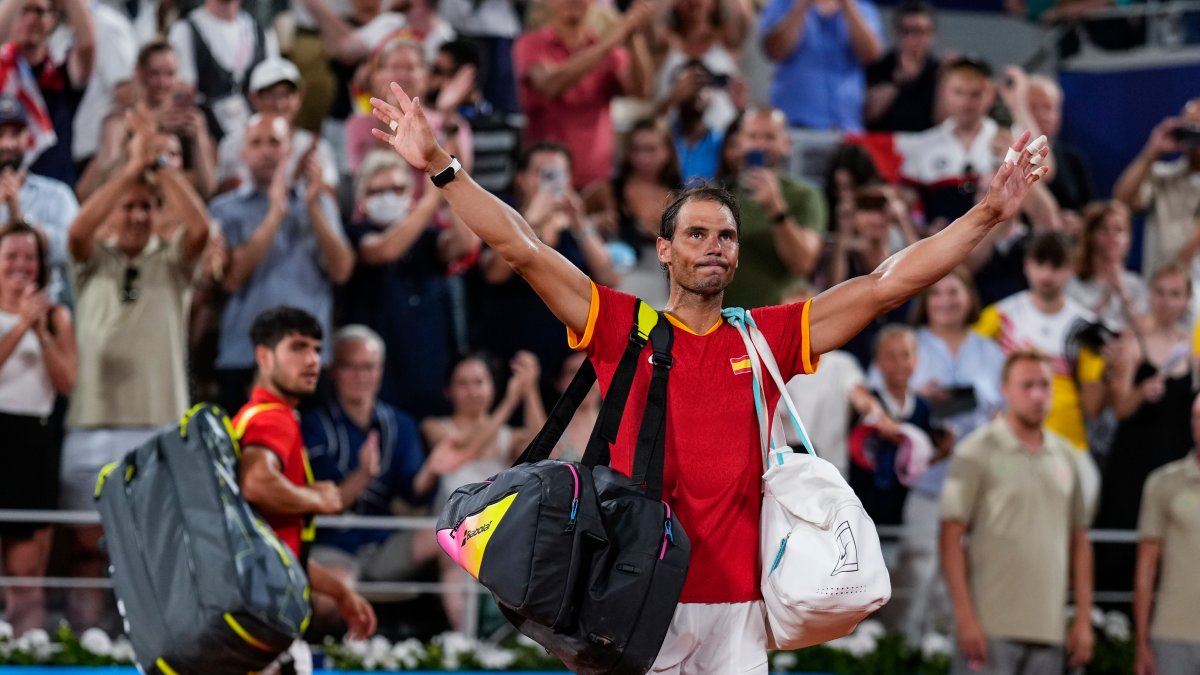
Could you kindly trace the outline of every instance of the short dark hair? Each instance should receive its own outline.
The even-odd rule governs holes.
[[[444,377],[444,384],[446,388],[449,388],[458,369],[467,362],[476,361],[483,365],[488,375],[492,379],[493,384],[498,381],[497,374],[499,370],[498,364],[496,358],[487,352],[483,351],[475,351],[462,354],[452,360],[450,367],[446,369]]]
[[[990,81],[993,76],[993,70],[989,63],[977,55],[970,54],[966,54],[953,59],[946,64],[943,69],[943,78],[953,73],[971,74]]]
[[[932,4],[924,0],[909,0],[899,5],[894,12],[893,19],[895,26],[899,27],[905,17],[917,15],[924,15],[929,17],[936,24],[936,12]]]
[[[305,311],[294,307],[281,305],[264,310],[255,317],[249,332],[249,336],[254,347],[264,346],[272,349],[288,336],[294,334],[319,340],[323,339],[323,329],[316,317]]]
[[[461,39],[457,39],[441,44],[438,48],[438,52],[447,54],[455,64],[455,70],[467,65],[475,66],[477,70],[481,67],[481,54],[479,48],[472,42]]]
[[[164,39],[160,38],[156,38],[143,46],[139,51],[137,55],[136,62],[137,67],[143,69],[147,67],[150,59],[160,53],[174,53],[174,49],[171,44]]]
[[[534,156],[541,153],[550,153],[559,154],[565,157],[568,163],[568,167],[573,169],[573,159],[570,151],[565,145],[551,141],[539,141],[526,148],[518,157],[517,172],[523,172],[528,169]]]
[[[1061,268],[1067,266],[1071,259],[1071,244],[1065,235],[1055,231],[1044,231],[1034,235],[1029,244],[1024,257],[1028,260],[1043,264],[1048,264],[1056,268]]]
[[[707,184],[688,188],[675,194],[671,202],[663,212],[660,229],[660,236],[668,241],[672,240],[675,233],[679,213],[683,206],[692,201],[706,201],[719,203],[729,209],[733,216],[736,230],[740,235],[741,227],[741,212],[736,198],[731,192],[721,187]]]
[[[36,254],[38,261],[38,269],[35,279],[35,283],[38,290],[45,289],[49,283],[50,275],[48,246],[41,231],[35,227],[23,221],[17,221],[0,227],[0,242],[11,236],[26,235],[31,235],[35,239]]]

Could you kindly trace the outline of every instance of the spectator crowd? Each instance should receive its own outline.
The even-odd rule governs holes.
[[[301,428],[316,480],[335,482],[344,512],[365,515],[435,513],[453,489],[506,468],[545,421],[546,409],[580,364],[561,325],[523,280],[451,212],[432,183],[373,136],[369,97],[390,99],[392,81],[420,100],[439,140],[480,184],[515,206],[541,239],[597,281],[663,306],[667,289],[655,248],[661,213],[674,190],[706,181],[727,187],[741,204],[740,266],[724,302],[749,308],[805,300],[828,286],[871,271],[910,243],[934,235],[981,199],[1009,144],[1026,129],[1051,140],[1050,179],[1036,184],[1017,217],[992,229],[962,267],[821,359],[819,371],[788,384],[823,456],[842,471],[877,524],[904,528],[887,553],[896,584],[914,591],[886,606],[882,618],[911,637],[956,620],[956,668],[1035,673],[1085,661],[1092,647],[1086,624],[1065,617],[1068,592],[1085,609],[1093,591],[1135,591],[1139,673],[1200,670],[1200,637],[1188,613],[1200,598],[1189,564],[1200,552],[1198,345],[1200,255],[1200,98],[1178,102],[1181,111],[1156,126],[1108,195],[1091,181],[1085,155],[1060,141],[1064,93],[1052,78],[937,50],[938,16],[927,2],[903,2],[885,16],[869,0],[405,0],[296,0],[272,23],[239,0],[210,0],[185,8],[152,1],[0,0],[0,431],[8,456],[0,509],[90,509],[98,469],[175,421],[197,400],[214,400],[232,413],[247,402],[257,365],[249,327],[264,310],[287,304],[317,317],[324,339],[321,383],[302,409]],[[465,578],[421,531],[322,530],[311,554],[346,582]],[[3,575],[44,576],[55,531],[44,525],[2,523]],[[796,129],[838,131],[820,184],[791,173]],[[99,527],[62,528],[74,575],[103,576]],[[4,614],[18,632],[47,623],[44,590],[13,586],[4,590]],[[80,629],[113,620],[107,594],[94,590],[70,593],[64,615]],[[1139,530],[1140,546],[1087,543],[1092,527]],[[577,460],[590,428],[577,420],[555,454]],[[441,605],[450,627],[464,626],[464,596],[447,591]],[[746,53],[760,49],[771,65],[769,82],[756,83]],[[1145,217],[1141,268],[1129,265],[1135,225]],[[579,414],[595,419],[597,392]]]

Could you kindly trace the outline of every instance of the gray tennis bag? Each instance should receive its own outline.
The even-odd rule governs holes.
[[[165,431],[100,471],[95,492],[104,530],[104,542],[111,562],[110,573],[121,613],[141,669],[148,673],[208,675],[259,671],[277,659],[306,630],[310,617],[308,578],[297,559],[243,499],[238,484],[238,448],[228,416],[217,406],[198,405],[186,414],[178,427]]]

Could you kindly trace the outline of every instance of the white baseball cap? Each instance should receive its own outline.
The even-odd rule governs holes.
[[[291,61],[276,57],[271,57],[260,62],[252,71],[249,82],[249,91],[257,92],[281,82],[288,82],[299,88],[303,82],[299,70]]]

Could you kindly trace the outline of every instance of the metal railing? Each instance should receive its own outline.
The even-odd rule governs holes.
[[[471,593],[474,598],[486,591],[482,586],[464,575],[464,581],[459,583],[394,581],[382,582],[357,582],[354,588],[365,597],[376,601],[392,599],[399,595],[432,594],[447,592]],[[348,528],[406,530],[432,530],[437,522],[434,517],[338,515],[315,517],[315,523],[318,528]],[[0,510],[0,523],[13,522],[67,525],[100,525],[99,512],[83,510]],[[113,583],[107,578],[57,577],[26,577],[0,576],[0,588],[15,586],[72,589],[111,589]],[[1137,531],[1096,529],[1089,532],[1089,538],[1094,543],[1136,544],[1138,538]],[[466,605],[463,632],[474,637],[478,630],[478,602],[468,601]],[[898,541],[904,538],[909,528],[902,526],[881,526],[876,529],[884,541]],[[1094,592],[1094,600],[1101,602],[1131,602],[1132,592]],[[893,598],[909,597],[913,592],[910,588],[897,587],[892,589]]]

